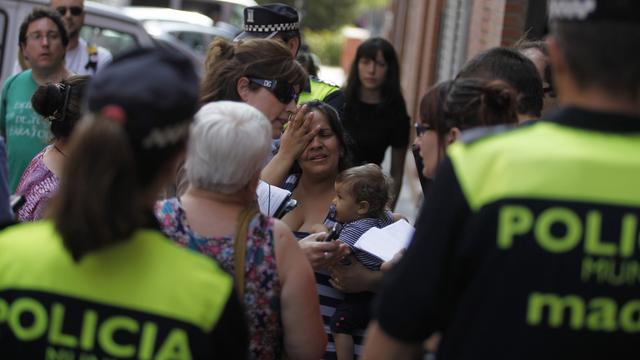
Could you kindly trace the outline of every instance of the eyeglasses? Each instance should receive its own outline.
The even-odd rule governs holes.
[[[83,7],[77,6],[71,6],[69,7],[61,6],[56,8],[56,10],[61,16],[65,16],[67,12],[68,9],[72,16],[78,16],[82,14],[84,10],[83,11]]]
[[[423,134],[428,131],[433,130],[433,127],[427,124],[419,123],[421,122],[416,122],[415,125],[416,133],[419,138],[422,134]]]
[[[59,32],[50,31],[45,34],[43,33],[38,32],[32,33],[26,35],[27,41],[35,42],[39,42],[44,38],[46,38],[48,42],[60,40],[60,36],[61,36]]]
[[[294,88],[291,85],[284,81],[272,80],[249,77],[250,82],[254,84],[258,85],[267,89],[283,104],[288,104],[292,101],[298,102],[298,95]]]

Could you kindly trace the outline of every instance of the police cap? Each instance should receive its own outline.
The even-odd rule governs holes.
[[[102,114],[109,118],[121,123],[133,145],[139,145],[145,148],[159,148],[180,143],[187,138],[189,126],[198,107],[199,80],[192,64],[185,56],[159,48],[139,48],[118,57],[95,75],[88,85],[87,100],[89,111]]]
[[[298,12],[294,8],[284,4],[278,3],[273,3],[260,6],[255,6],[244,8],[244,24],[243,31],[233,41],[239,41],[246,38],[273,38],[278,32],[299,31],[300,25]]]
[[[640,1],[636,0],[548,0],[548,12],[550,21],[563,21],[582,22],[605,21],[615,21],[640,23]]]

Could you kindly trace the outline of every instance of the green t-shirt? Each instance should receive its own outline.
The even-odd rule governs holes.
[[[36,154],[44,148],[50,139],[50,133],[49,124],[42,120],[41,116],[32,109],[31,97],[39,85],[33,80],[31,70],[27,70],[8,79],[3,86],[0,102],[0,131],[5,138],[7,152],[10,192],[14,192],[25,169]]]

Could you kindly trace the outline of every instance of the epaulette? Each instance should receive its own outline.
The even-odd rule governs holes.
[[[478,127],[463,131],[461,135],[458,140],[465,144],[469,145],[484,139],[497,135],[511,131],[528,127],[536,123],[537,123],[536,119],[522,124],[504,124],[486,127]]]

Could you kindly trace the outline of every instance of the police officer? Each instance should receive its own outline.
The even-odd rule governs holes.
[[[301,46],[300,25],[298,12],[293,8],[284,4],[275,3],[259,6],[247,7],[244,11],[244,31],[237,36],[233,41],[240,41],[247,38],[272,38],[281,40],[288,46],[294,58],[296,57]],[[299,96],[298,103],[303,103],[312,100],[320,100],[329,104],[337,110],[342,118],[345,99],[343,93],[338,86],[323,81],[311,75],[308,83]]]
[[[500,133],[494,129],[481,136],[467,135],[467,141],[452,145],[433,185],[431,199],[423,208],[412,244],[383,286],[365,347],[365,359],[407,358],[420,352],[420,342],[438,330],[443,333],[437,359],[637,359],[637,342],[640,329],[640,251],[638,243],[640,212],[640,112],[640,2],[633,0],[550,0],[548,9],[553,31],[547,45],[561,108],[548,119]]]
[[[58,197],[50,204],[51,218],[46,221],[14,226],[0,233],[0,348],[3,359],[83,358],[90,359],[243,359],[247,357],[248,335],[243,311],[233,288],[232,278],[208,258],[172,244],[160,231],[152,214],[153,202],[185,148],[193,116],[198,106],[198,78],[188,59],[161,49],[137,49],[118,58],[95,76],[87,91],[88,110],[93,113],[74,133],[67,155],[64,182],[58,190]]]

